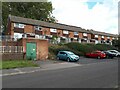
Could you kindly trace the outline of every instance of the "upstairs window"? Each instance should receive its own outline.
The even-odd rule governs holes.
[[[55,29],[51,28],[50,31],[50,32],[57,33],[57,29]]]
[[[64,29],[63,34],[69,34],[69,32],[65,30]]]
[[[107,37],[107,39],[110,39],[110,37]]]
[[[34,30],[40,30],[38,31],[42,30],[42,27],[41,26],[34,26]]]
[[[14,23],[14,27],[19,28],[24,28],[25,25],[20,23]]]
[[[87,33],[83,33],[83,36],[87,36]]]
[[[114,40],[116,38],[113,37],[112,39]]]
[[[95,35],[95,38],[98,38],[98,35]]]
[[[104,38],[104,36],[101,37]]]
[[[78,35],[78,32],[74,32],[74,35]]]

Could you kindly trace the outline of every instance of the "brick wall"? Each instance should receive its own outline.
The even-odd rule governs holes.
[[[102,37],[103,36],[98,35],[98,40],[100,41]]]
[[[57,30],[58,36],[62,36],[63,34],[62,30]]]
[[[88,35],[88,39],[91,39],[91,34],[86,34]]]
[[[79,38],[83,38],[83,34],[81,33],[79,33]]]
[[[112,41],[112,37],[110,37],[110,41]]]
[[[104,36],[104,39],[107,40],[107,36]]]
[[[35,33],[34,26],[30,25],[25,25],[24,29],[24,33]]]
[[[42,34],[44,35],[47,34],[45,35],[50,35],[50,29],[48,28],[43,28],[42,30]]]
[[[3,53],[2,56],[2,60],[22,60],[23,58],[23,53]]]
[[[23,52],[27,53],[26,52],[26,43],[29,42],[35,42],[37,46],[36,45],[37,50],[36,48],[37,52],[36,50],[37,57],[37,60],[46,59],[48,58],[48,41],[46,40],[34,39],[30,38],[32,39],[24,39],[26,38],[22,39],[23,47]]]
[[[70,38],[74,38],[74,32],[69,31],[69,36]]]

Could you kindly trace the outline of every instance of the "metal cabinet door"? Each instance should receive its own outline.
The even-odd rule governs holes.
[[[27,59],[34,60],[36,59],[36,43],[27,43],[26,48],[26,55]]]

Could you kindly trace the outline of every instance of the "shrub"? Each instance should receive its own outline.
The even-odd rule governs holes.
[[[66,51],[70,51],[74,53],[79,56],[83,55],[88,52],[91,52],[97,50],[103,50],[116,49],[116,48],[111,45],[101,44],[86,44],[74,42],[70,42],[72,43],[63,44],[53,45],[49,46],[49,58],[53,58],[52,59],[54,58],[55,60],[57,53],[60,51],[64,51],[62,50]]]

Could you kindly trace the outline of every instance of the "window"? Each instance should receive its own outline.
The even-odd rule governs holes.
[[[14,27],[20,28],[24,28],[25,25],[23,24],[18,23],[14,23]]]
[[[57,29],[55,29],[51,28],[50,31],[50,32],[57,33]]]
[[[24,28],[24,24],[19,24],[19,28]]]
[[[83,36],[87,36],[87,33],[83,33]]]
[[[69,34],[69,32],[65,30],[64,29],[63,34]]]
[[[98,38],[98,35],[95,35],[95,38]]]
[[[21,36],[24,34],[18,33],[14,33],[14,38],[15,40],[23,37]]]
[[[112,39],[114,40],[116,38],[113,37]]]
[[[34,30],[41,30],[43,28],[39,26],[34,26]]]
[[[78,35],[78,32],[74,32],[74,35]]]
[[[101,37],[104,38],[104,36]]]
[[[18,27],[19,29],[19,23],[14,23],[14,27]]]
[[[64,52],[60,52],[60,54],[67,54]]]

